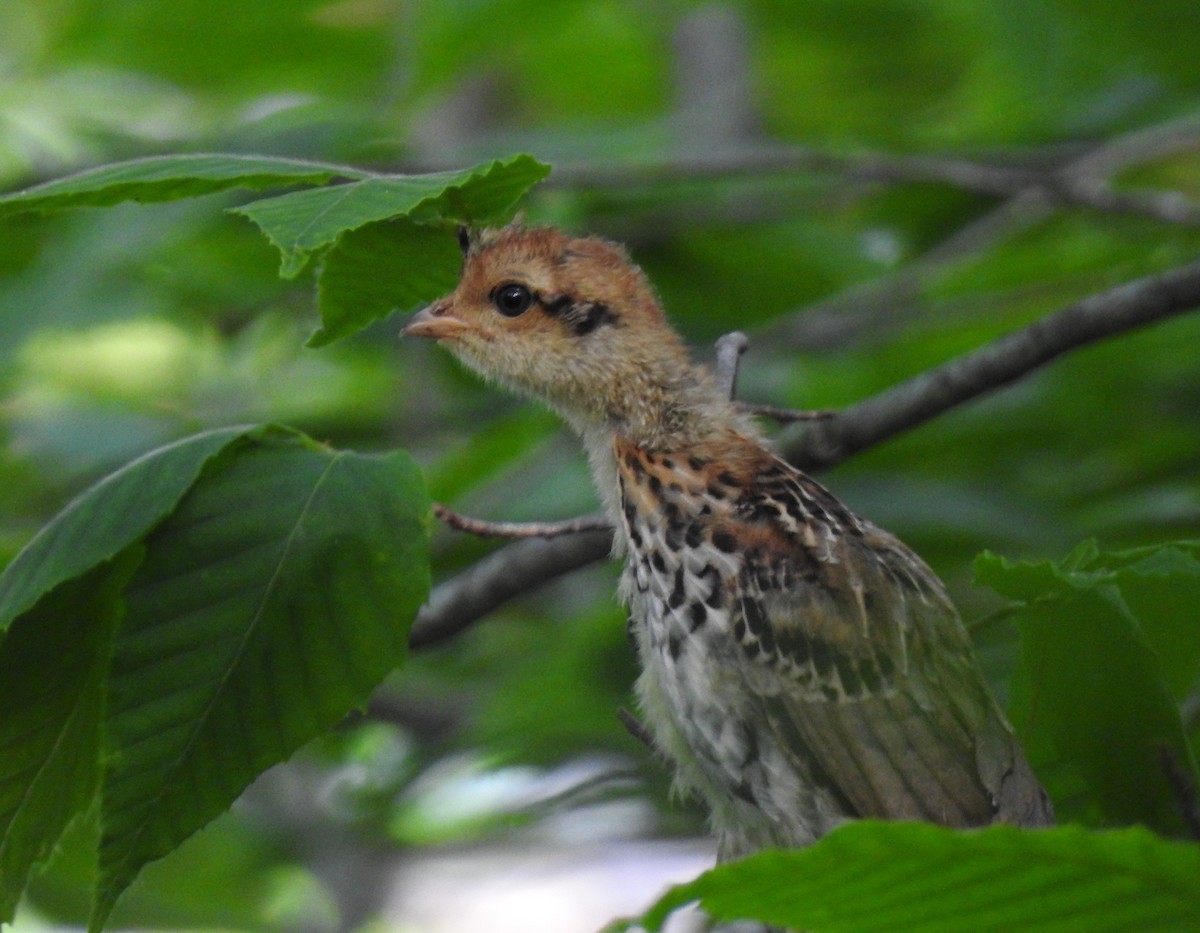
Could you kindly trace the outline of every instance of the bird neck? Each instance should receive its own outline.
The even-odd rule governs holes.
[[[621,402],[608,404],[590,417],[567,417],[583,440],[598,491],[607,512],[615,523],[620,513],[618,473],[614,450],[631,445],[651,454],[695,455],[707,460],[753,452],[756,457],[765,453],[758,429],[723,393],[706,369],[689,363],[673,372],[659,368],[627,374],[632,383],[618,396]]]

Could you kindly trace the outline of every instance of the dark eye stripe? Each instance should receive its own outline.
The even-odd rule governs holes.
[[[602,326],[618,326],[620,317],[606,305],[598,302],[578,301],[569,295],[561,295],[549,300],[538,298],[539,302],[547,313],[561,321],[573,335],[580,337],[587,335]]]

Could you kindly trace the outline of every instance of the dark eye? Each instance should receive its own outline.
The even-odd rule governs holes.
[[[534,302],[533,294],[526,286],[515,283],[509,283],[499,286],[493,290],[491,297],[492,302],[496,309],[502,314],[509,317],[516,317],[526,311]]]

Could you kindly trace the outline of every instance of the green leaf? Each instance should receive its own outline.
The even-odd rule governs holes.
[[[418,225],[402,220],[372,223],[346,233],[328,253],[321,269],[318,304],[323,326],[308,339],[308,347],[319,347],[358,331],[397,309],[411,310],[453,289],[461,269],[462,255],[454,239],[440,228]]]
[[[283,158],[232,154],[183,154],[143,158],[97,167],[0,197],[0,216],[26,211],[47,212],[85,206],[108,206],[130,200],[146,203],[178,200],[238,188],[258,190],[283,185],[320,185],[336,178],[366,178],[369,173],[343,166]]]
[[[0,575],[0,633],[54,587],[110,559],[143,536],[174,508],[209,459],[248,430],[244,427],[215,430],[194,436],[146,454],[86,490],[45,526]]]
[[[1186,933],[1200,928],[1200,846],[1162,840],[1142,829],[1094,833],[1075,827],[1030,831],[1001,825],[977,832],[961,832],[926,824],[865,822],[848,823],[805,850],[766,852],[707,871],[693,882],[673,888],[638,921],[649,931],[659,931],[672,911],[695,900],[717,921],[752,919],[812,933],[968,933],[1019,930],[1023,933],[1059,933],[1083,929],[1093,933],[1123,933],[1130,930]],[[628,922],[612,929],[631,929]]]
[[[7,632],[0,653],[0,922],[10,922],[32,867],[46,859],[71,820],[89,807],[97,787],[103,688],[111,632],[122,611],[121,590],[141,559],[141,548],[135,545],[119,556],[54,588],[34,609],[22,615]]]
[[[1185,586],[1194,594],[1200,578],[1185,545],[1132,552],[1103,553],[1087,541],[1061,562],[1015,563],[987,553],[975,561],[976,580],[1020,602],[1012,616],[1021,636],[1020,658],[1013,675],[1011,717],[1034,768],[1050,790],[1060,817],[1104,825],[1142,823],[1170,835],[1184,832],[1177,794],[1163,766],[1199,778],[1163,661],[1163,650],[1170,653],[1172,679],[1180,692],[1194,682],[1200,657],[1194,605],[1173,591]],[[1135,594],[1144,617],[1136,616],[1125,597],[1126,589]]]
[[[1113,579],[1161,664],[1168,687],[1177,701],[1181,701],[1192,692],[1200,675],[1200,541],[1179,541],[1170,544],[1117,552],[1106,555]]]
[[[1143,823],[1169,835],[1183,832],[1178,799],[1164,772],[1162,756],[1168,752],[1182,769],[1195,775],[1195,767],[1176,706],[1166,684],[1161,665],[1129,612],[1096,591],[1072,599],[1028,605],[1014,617],[1021,637],[1020,659],[1013,675],[1011,717],[1035,770],[1048,785],[1062,818],[1112,825]]]
[[[231,209],[255,222],[282,255],[280,274],[286,278],[295,277],[306,265],[313,253],[330,246],[346,233],[371,223],[405,217],[416,223],[432,224],[445,219],[474,223],[490,222],[503,216],[530,187],[549,174],[549,167],[524,154],[505,160],[495,160],[466,170],[418,175],[375,176],[336,186],[281,195]]]
[[[104,730],[108,756],[102,782],[100,869],[91,929],[100,928],[116,900],[146,862],[161,857],[228,807],[253,778],[344,717],[404,657],[409,627],[429,588],[427,541],[429,506],[417,468],[403,452],[374,457],[327,451],[283,431],[264,431],[228,448],[209,464],[176,511],[147,538],[145,560],[126,590],[127,614],[115,637]]]
[[[1052,595],[1067,596],[1078,591],[1086,591],[1107,580],[1103,572],[1087,570],[1094,565],[1099,553],[1094,541],[1088,540],[1079,545],[1059,563],[1048,560],[1033,562],[1013,561],[988,551],[979,554],[974,563],[975,584],[987,586],[1009,599],[1020,601],[1031,601]]]

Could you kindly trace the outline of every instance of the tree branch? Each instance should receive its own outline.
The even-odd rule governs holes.
[[[1077,302],[1029,326],[902,383],[815,424],[783,453],[793,462],[810,471],[830,467],[857,452],[929,420],[948,409],[1008,384],[1072,349],[1200,307],[1200,265],[1198,261],[1164,273],[1139,279]],[[593,529],[552,539],[533,538],[508,544],[435,589],[415,621],[409,644],[416,650],[450,639],[502,603],[549,580],[604,558],[612,548],[611,531]]]
[[[600,560],[610,553],[612,545],[611,531],[587,531],[554,539],[533,538],[508,544],[479,561],[459,575],[435,588],[426,604],[419,612],[410,635],[410,647],[414,650],[431,646],[451,638],[508,600],[559,576]]]
[[[854,453],[929,420],[951,408],[1017,380],[1064,353],[1109,336],[1195,309],[1200,303],[1200,260],[1164,273],[1139,279],[1084,299],[998,340],[899,384],[874,397],[855,404],[834,417],[819,422],[785,450],[785,455],[803,469],[816,470],[836,464]]]

